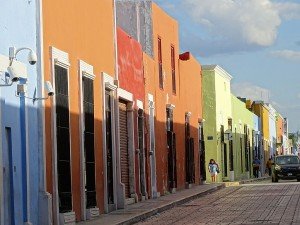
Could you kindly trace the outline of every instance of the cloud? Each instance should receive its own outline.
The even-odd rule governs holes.
[[[285,50],[280,50],[278,51],[272,51],[270,54],[274,57],[283,58],[288,60],[299,61],[300,61],[300,53],[299,51]]]
[[[298,93],[297,95],[297,99],[298,97],[300,100],[300,93]]]
[[[300,19],[300,5],[299,3],[285,2],[283,3],[274,3],[274,7],[278,10],[280,17],[287,20],[298,19]]]
[[[207,56],[227,53],[238,52],[251,51],[267,47],[273,45],[277,38],[278,29],[282,23],[283,20],[300,19],[300,4],[287,1],[257,0],[181,0],[176,7],[178,16],[186,15],[185,20],[190,20],[189,22],[194,29],[188,28],[184,25],[182,29],[185,33],[183,46],[193,51],[194,55],[198,55],[198,50],[202,50],[201,56]]]
[[[270,102],[270,98],[271,94],[270,90],[266,89],[256,85],[254,85],[248,82],[243,82],[239,83],[234,83],[231,85],[232,93],[237,96],[240,97],[244,97],[250,99],[254,101],[259,101],[261,100],[265,102]]]

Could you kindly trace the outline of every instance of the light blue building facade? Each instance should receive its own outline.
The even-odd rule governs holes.
[[[42,64],[39,56],[41,55],[40,26],[39,20],[40,12],[39,1],[25,0],[11,0],[7,1],[1,1],[0,34],[0,70],[1,84],[11,83],[8,75],[9,57],[9,47],[14,47],[17,49],[23,47],[31,48],[38,56],[38,62],[34,65],[29,65],[27,57],[30,50],[22,50],[16,56],[16,60],[13,61],[12,66],[17,69],[17,74],[23,78],[9,86],[0,86],[0,168],[4,167],[0,171],[0,200],[1,204],[0,217],[0,225],[12,225],[31,224],[35,225],[42,224],[39,218],[43,213],[44,208],[43,205],[47,206],[48,199],[44,188],[44,183],[43,123],[41,111],[43,102],[39,101],[33,101],[32,98],[41,96],[41,87],[42,82],[41,78]]]

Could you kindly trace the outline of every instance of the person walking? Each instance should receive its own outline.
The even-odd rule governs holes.
[[[255,178],[258,178],[259,176],[260,163],[260,159],[259,161],[258,157],[255,157],[254,161],[253,159],[253,173]]]
[[[271,171],[273,160],[272,162],[272,158],[269,158],[266,164],[266,166],[268,170],[269,176],[273,175],[272,174],[272,169]]]
[[[217,178],[217,176],[219,169],[218,165],[215,161],[214,159],[210,159],[209,166],[208,164],[208,169],[211,175],[211,180],[212,182],[216,182]]]

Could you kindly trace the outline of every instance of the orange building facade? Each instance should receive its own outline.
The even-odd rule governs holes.
[[[276,119],[276,129],[277,141],[276,145],[277,143],[277,148],[276,152],[278,153],[275,153],[281,155],[284,154],[283,142],[284,128],[284,118],[278,113],[277,112]]]
[[[180,58],[179,54],[178,23],[155,4],[152,4],[153,26],[153,58],[144,53],[144,67],[146,98],[148,95],[148,104],[153,105],[148,107],[148,116],[154,116],[155,140],[151,141],[151,137],[148,136],[150,145],[153,143],[153,151],[149,145],[151,154],[155,154],[155,162],[151,162],[151,155],[148,164],[148,175],[149,191],[154,197],[188,187],[195,183],[199,183],[200,171],[199,144],[199,125],[202,120],[202,88],[201,66],[188,52]],[[153,176],[154,171],[153,167],[157,170],[156,177]],[[153,110],[152,114],[149,110]]]
[[[202,83],[201,66],[190,53],[179,54],[179,46],[178,23],[155,4],[147,2],[146,7],[152,22],[148,24],[149,32],[145,36],[142,44],[136,40],[115,24],[115,8],[113,0],[93,1],[88,4],[75,0],[72,5],[54,0],[43,2],[43,67],[44,73],[43,80],[50,80],[56,93],[50,101],[45,102],[45,136],[46,182],[47,190],[52,196],[52,216],[53,224],[58,225],[90,219],[117,209],[124,208],[126,204],[131,204],[181,189],[188,188],[200,182],[201,163],[199,139],[202,127]]]
[[[180,55],[179,60],[179,69],[180,75],[179,79],[180,89],[180,103],[178,108],[180,111],[180,121],[184,123],[184,134],[179,135],[186,138],[181,138],[180,147],[185,146],[185,153],[179,156],[179,159],[185,159],[185,174],[182,174],[178,179],[181,183],[185,183],[187,188],[192,184],[198,184],[204,181],[205,167],[205,154],[203,132],[202,91],[202,72],[200,63],[188,52],[187,52]],[[180,126],[181,134],[183,130],[181,125]]]
[[[111,199],[106,198],[109,186],[115,193],[116,185],[113,181],[108,184],[107,178],[110,174],[113,178],[116,173],[113,160],[106,159],[112,157],[107,153],[110,148],[115,149],[111,143],[109,148],[108,142],[114,142],[113,138],[109,140],[108,135],[104,136],[105,133],[113,133],[113,129],[107,132],[106,127],[112,127],[105,118],[113,107],[113,97],[115,74],[115,64],[114,4],[112,0],[90,1],[89,4],[76,0],[71,3],[56,1],[43,1],[43,29],[44,65],[44,80],[50,80],[55,90],[55,95],[52,100],[45,103],[45,118],[46,176],[47,190],[52,196],[53,224],[63,224],[67,221],[85,220],[108,210],[109,204],[115,204],[114,194],[110,195]],[[107,101],[112,103],[107,107]],[[107,168],[112,168],[109,172]],[[110,163],[114,165],[106,165]]]

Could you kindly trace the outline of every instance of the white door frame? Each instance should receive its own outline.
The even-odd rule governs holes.
[[[92,66],[85,62],[81,60],[79,60],[79,74],[78,78],[79,86],[79,98],[80,120],[80,171],[81,177],[80,175],[81,205],[81,213],[84,221],[85,220],[87,219],[86,212],[86,195],[85,191],[86,177],[85,159],[84,148],[84,130],[85,130],[83,106],[83,95],[82,78],[85,77],[90,79],[94,81],[95,77],[93,69],[93,66]],[[95,184],[96,182],[96,177],[95,178]],[[95,148],[94,150],[94,155],[95,153]],[[93,95],[94,97],[94,92]],[[95,174],[96,175],[96,171]]]

